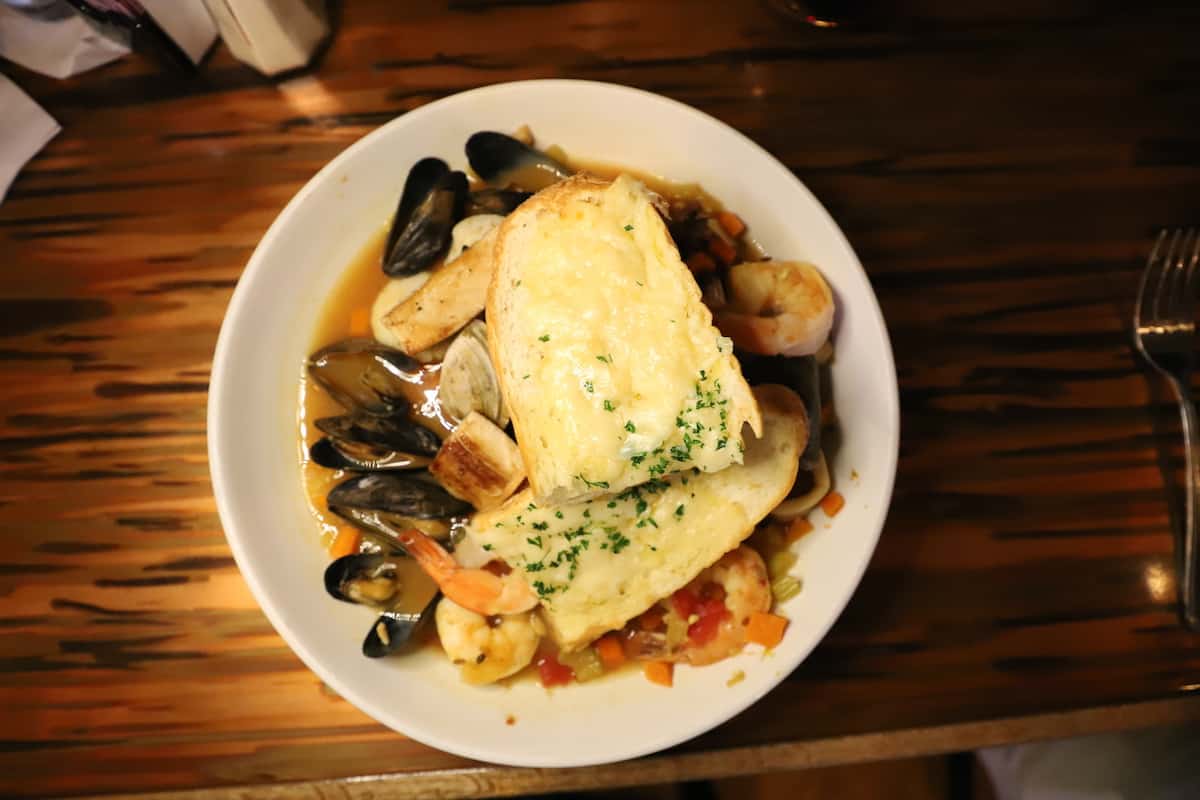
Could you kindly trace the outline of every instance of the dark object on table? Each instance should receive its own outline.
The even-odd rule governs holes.
[[[69,4],[86,17],[101,26],[121,28],[129,32],[132,46],[135,51],[148,54],[167,66],[187,72],[194,72],[196,67],[188,56],[160,26],[137,0],[66,0]]]

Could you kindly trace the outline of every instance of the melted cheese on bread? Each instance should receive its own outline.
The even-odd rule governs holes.
[[[761,433],[761,417],[727,339],[721,336],[644,185],[625,174],[610,182],[581,174],[541,191],[511,214],[501,226],[495,246],[495,272],[488,298],[489,342],[535,499],[557,503],[615,492],[681,471],[715,472],[742,461],[742,423]]]
[[[756,525],[785,497],[796,479],[799,457],[808,438],[808,424],[801,398],[782,386],[768,385],[754,388],[763,413],[764,436],[747,444],[744,463],[718,472],[677,474],[613,495],[556,506],[538,503],[529,489],[520,492],[498,509],[474,515],[466,534],[474,542],[518,571],[541,597],[543,618],[559,646],[568,651],[578,649],[609,630],[617,629],[659,600],[678,590],[748,536]]]

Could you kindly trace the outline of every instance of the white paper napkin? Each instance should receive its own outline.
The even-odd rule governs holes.
[[[55,78],[66,78],[117,59],[129,52],[128,40],[121,41],[102,34],[74,12],[55,19],[36,18],[0,3],[0,55],[30,70]]]
[[[58,123],[9,79],[0,74],[0,203],[4,199],[9,187],[22,167],[50,141],[61,129]]]

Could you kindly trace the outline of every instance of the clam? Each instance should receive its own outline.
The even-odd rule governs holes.
[[[781,356],[764,356],[739,352],[738,358],[745,376],[752,384],[775,383],[784,385],[796,392],[802,399],[807,413],[809,434],[808,441],[800,459],[800,470],[811,471],[817,469],[821,459],[821,406],[819,366],[814,356],[791,357]]]
[[[510,136],[497,132],[483,131],[474,134],[467,140],[465,151],[471,167],[479,177],[491,186],[504,189],[515,188],[527,191],[536,191],[571,176],[572,170],[546,154]]]
[[[464,420],[471,411],[477,411],[503,429],[508,424],[509,414],[501,393],[499,379],[488,351],[486,326],[482,321],[474,320],[465,326],[451,344],[445,355],[440,374],[438,397],[442,410],[458,421]]]
[[[491,214],[506,216],[532,195],[530,192],[506,189],[489,189],[474,190],[468,196],[464,213],[466,217],[483,214]]]
[[[404,412],[410,406],[405,394],[406,385],[419,384],[422,373],[422,365],[402,352],[365,338],[354,338],[341,341],[318,350],[309,357],[307,366],[309,375],[341,405],[349,411],[363,412],[375,416],[389,416]]]
[[[464,218],[455,225],[452,234],[450,245],[446,255],[446,263],[452,262],[470,248],[475,245],[503,222],[504,217],[497,214],[477,214]]]
[[[382,265],[384,273],[394,277],[423,271],[433,265],[446,249],[453,225],[461,218],[468,190],[468,183],[464,173],[450,170],[444,161],[434,158],[427,158],[420,161],[409,171],[385,245]]]
[[[338,440],[328,436],[323,437],[313,444],[309,451],[310,459],[318,465],[334,470],[365,471],[408,470],[426,467],[432,462],[430,457],[401,452],[348,441]]]
[[[327,498],[329,509],[350,519],[352,512],[376,512],[419,520],[447,520],[469,514],[473,510],[469,504],[454,497],[430,478],[420,473],[379,472],[352,476],[333,488]]]

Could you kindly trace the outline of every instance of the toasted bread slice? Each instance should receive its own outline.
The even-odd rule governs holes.
[[[747,442],[744,463],[717,472],[676,474],[607,498],[556,506],[537,503],[528,488],[497,509],[476,514],[468,527],[468,537],[523,575],[542,598],[544,618],[557,644],[566,651],[578,649],[609,630],[617,629],[661,599],[672,594],[745,539],[786,496],[796,479],[798,460],[808,437],[808,424],[802,400],[783,386],[765,385],[754,388],[764,418],[764,436]]]
[[[488,293],[489,344],[534,496],[538,501],[560,503],[614,492],[680,471],[715,472],[742,460],[742,423],[761,433],[760,411],[732,353],[732,343],[721,336],[644,185],[625,174],[611,182],[579,174],[542,191],[515,210],[499,228],[495,247],[493,280]]]

